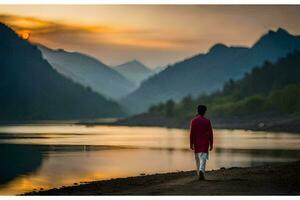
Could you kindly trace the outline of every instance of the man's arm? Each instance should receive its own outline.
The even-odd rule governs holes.
[[[194,149],[194,130],[192,121],[191,120],[190,127],[190,147],[193,151]]]
[[[213,131],[212,126],[210,120],[209,122],[209,127],[208,134],[209,132],[209,137],[210,151],[213,149]]]

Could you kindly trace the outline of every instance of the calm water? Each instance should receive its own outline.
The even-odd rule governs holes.
[[[103,126],[97,126],[89,127],[77,125],[60,125],[34,125],[0,126],[0,151],[1,155],[0,176],[0,194],[19,194],[41,188],[45,189],[87,181],[132,176],[142,174],[187,170],[193,170],[195,166],[193,153],[189,149],[189,135],[188,130],[160,128],[154,128]],[[264,163],[300,160],[300,135],[284,133],[256,132],[236,130],[215,130],[215,148],[210,154],[208,169],[217,169],[221,167],[244,166],[250,166],[259,165]]]

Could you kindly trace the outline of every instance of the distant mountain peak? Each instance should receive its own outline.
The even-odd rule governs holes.
[[[274,44],[281,46],[283,45],[285,46],[289,46],[289,45],[293,46],[297,39],[299,42],[299,37],[291,34],[286,30],[282,28],[279,27],[276,31],[272,30],[269,30],[266,34],[262,35],[260,39],[252,46],[255,48],[257,48],[263,46]]]
[[[115,66],[116,69],[129,68],[133,70],[136,70],[141,71],[139,70],[146,71],[152,71],[140,61],[136,59],[133,59],[133,60],[126,62],[117,66]]]
[[[216,44],[210,48],[208,52],[204,54],[198,54],[192,57],[176,63],[163,72],[151,77],[143,82],[138,89],[127,96],[124,100],[124,105],[133,112],[141,112],[146,110],[152,105],[172,99],[177,101],[188,95],[195,97],[200,94],[206,94],[220,89],[225,81],[231,79],[236,80],[257,66],[261,66],[265,61],[274,62],[278,59],[295,50],[300,49],[300,37],[290,34],[285,30],[281,28],[269,32],[265,32],[258,40],[254,47],[228,46],[221,44]]]
[[[141,82],[149,77],[153,74],[153,71],[146,66],[142,63],[136,59],[135,59],[114,67],[114,69],[129,80],[133,82],[138,86]]]
[[[142,62],[136,59],[135,59],[131,61],[133,63],[140,64],[145,66]]]
[[[132,59],[134,60],[131,60],[127,62],[126,62],[123,64],[116,66],[119,67],[123,67],[127,65],[135,65],[141,67],[145,67],[143,68],[150,69],[146,66],[140,61],[136,59]]]
[[[221,43],[218,43],[216,44],[210,48],[209,52],[212,53],[213,52],[217,52],[222,51],[226,49],[227,49],[229,48],[225,45]]]
[[[139,60],[135,59],[132,60],[128,62],[132,62],[141,63]]]
[[[60,48],[56,50],[59,52],[64,52],[68,53],[70,52],[66,52],[64,49]]]
[[[263,35],[266,36],[285,36],[289,35],[287,36],[291,35],[288,31],[280,27],[275,31],[273,30],[269,30],[267,34]]]
[[[290,36],[290,33],[286,30],[280,27],[279,27],[276,32],[278,33],[285,34],[289,34]]]
[[[94,91],[108,98],[118,99],[135,89],[135,84],[124,77],[108,66],[103,63],[99,60],[91,56],[78,52],[70,52],[63,49],[58,49],[54,50],[39,44],[38,48],[42,51],[43,56],[52,66],[55,69],[61,74],[74,81],[86,87],[90,87]]]

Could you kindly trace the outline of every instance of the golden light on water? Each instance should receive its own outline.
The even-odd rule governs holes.
[[[140,175],[142,173],[148,174],[161,173],[182,170],[194,170],[194,155],[189,149],[189,130],[160,128],[156,127],[128,127],[106,126],[95,126],[89,127],[78,125],[43,124],[43,125],[0,126],[0,133],[4,133],[11,137],[10,139],[0,138],[2,144],[11,145],[11,150],[22,148],[24,145],[31,146],[29,150],[34,152],[24,165],[31,163],[33,167],[23,172],[16,172],[17,176],[0,187],[0,195],[6,195],[21,194],[29,191],[52,188],[71,185],[82,182]],[[298,142],[300,138],[297,134],[262,132],[258,132],[238,130],[215,130],[215,145],[216,149],[211,152],[207,168],[209,170],[232,166],[250,166],[254,163],[291,161],[297,159],[299,150]],[[15,158],[16,162],[23,163],[23,159]],[[278,154],[279,150],[284,153]]]

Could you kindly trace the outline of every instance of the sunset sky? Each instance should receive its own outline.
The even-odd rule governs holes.
[[[53,5],[0,5],[0,21],[9,25],[19,33],[29,34],[29,41],[41,43],[52,48],[62,48],[69,51],[79,51],[94,56],[109,65],[116,65],[134,59],[138,59],[148,66],[153,68],[175,62],[199,53],[204,53],[208,51],[209,47],[216,43],[223,43],[227,45],[238,45],[249,46],[253,44],[259,36],[271,29],[275,30],[279,27],[285,28],[292,34],[300,35],[300,6],[208,6],[200,5],[196,6],[168,5],[101,5],[87,6],[79,5],[75,6]]]

